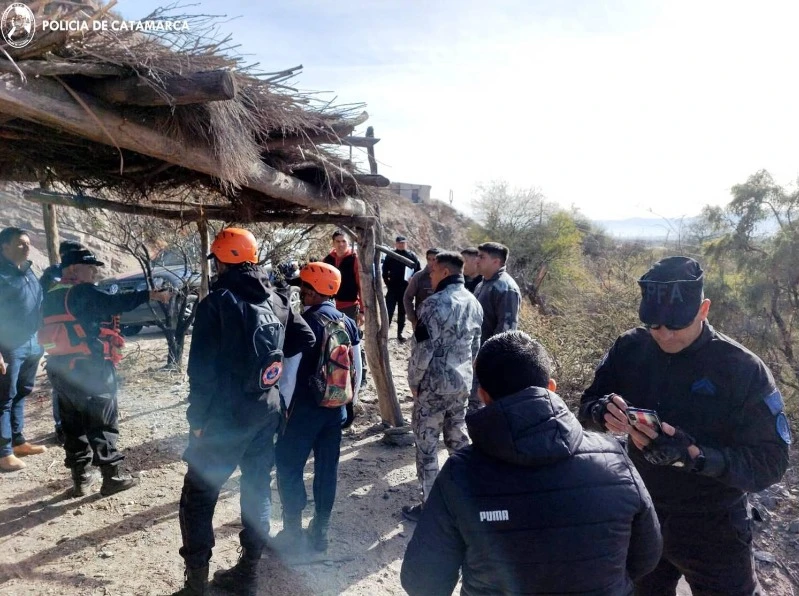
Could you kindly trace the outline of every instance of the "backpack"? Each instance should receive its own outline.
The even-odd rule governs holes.
[[[334,319],[319,313],[312,314],[324,328],[320,351],[320,356],[314,373],[310,379],[310,387],[319,406],[329,408],[337,408],[347,404],[352,401],[356,384],[352,341],[346,326],[346,317]]]
[[[242,346],[240,368],[243,392],[257,400],[265,393],[277,388],[283,369],[283,349],[285,334],[285,327],[274,311],[269,299],[260,304],[253,304],[238,299],[231,293],[243,316],[245,345]]]

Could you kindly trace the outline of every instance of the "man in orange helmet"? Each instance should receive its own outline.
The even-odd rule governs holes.
[[[276,445],[276,466],[283,513],[284,530],[275,538],[276,547],[295,552],[301,546],[302,530],[301,519],[307,500],[302,472],[312,450],[314,455],[314,475],[313,490],[315,514],[308,528],[309,544],[316,551],[326,551],[328,544],[328,529],[336,492],[342,423],[346,418],[346,412],[340,401],[329,399],[330,377],[341,377],[346,392],[348,382],[352,392],[352,402],[356,402],[360,383],[354,381],[361,378],[361,355],[359,347],[359,334],[355,321],[336,309],[333,300],[341,285],[341,274],[334,266],[323,262],[311,262],[300,271],[301,297],[305,310],[303,316],[315,335],[316,343],[304,352],[297,376],[297,386],[288,409],[288,422]],[[342,342],[352,359],[336,362],[329,375],[319,371],[325,367],[325,357],[332,352],[331,341]],[[342,331],[347,334],[334,341],[336,330]]]
[[[240,497],[243,530],[239,534],[242,550],[238,563],[229,570],[216,572],[213,584],[220,588],[239,594],[257,594],[257,565],[269,535],[271,507],[270,475],[274,457],[274,438],[281,420],[281,394],[291,397],[296,369],[303,351],[313,345],[314,337],[306,322],[292,313],[288,298],[268,288],[266,275],[257,265],[257,243],[252,233],[244,229],[226,228],[216,236],[210,251],[219,275],[209,294],[197,307],[188,364],[190,388],[187,416],[190,428],[189,443],[183,457],[188,465],[180,502],[179,516],[183,545],[180,552],[186,563],[186,585],[175,594],[182,596],[205,595],[208,589],[209,562],[214,544],[212,518],[220,489],[238,466],[241,470]]]

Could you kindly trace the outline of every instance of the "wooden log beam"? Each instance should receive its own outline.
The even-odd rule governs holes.
[[[349,119],[343,119],[330,125],[329,130],[316,135],[306,136],[296,136],[272,139],[265,142],[263,146],[267,151],[298,146],[328,144],[344,145],[344,139],[357,139],[361,137],[352,137],[348,136],[357,126],[365,122],[368,118],[368,113],[364,111],[356,117]]]
[[[372,147],[382,139],[373,137],[346,136],[348,137],[341,138],[338,144],[345,146],[367,148]]]
[[[44,76],[79,75],[95,78],[111,76],[123,76],[129,72],[125,69],[114,65],[80,62],[32,60],[15,61],[16,65],[23,74],[33,77]],[[0,60],[0,72],[19,74],[13,63],[7,60]]]
[[[383,292],[381,274],[374,275],[372,271],[380,271],[379,252],[375,249],[379,242],[379,225],[371,225],[360,230],[359,253],[361,288],[365,309],[365,347],[369,369],[377,391],[380,414],[384,423],[394,427],[405,426],[389,363],[390,359],[388,348],[388,314]]]
[[[376,250],[385,254],[389,257],[395,259],[409,267],[414,268],[416,264],[411,260],[397,253],[388,247],[384,245],[377,245]]]
[[[189,209],[163,209],[149,206],[115,202],[110,200],[87,196],[45,191],[36,189],[23,191],[23,198],[34,203],[66,206],[84,210],[93,208],[136,215],[188,222],[198,222],[204,217],[210,220],[230,222],[280,222],[294,224],[326,224],[360,226],[376,225],[376,218],[368,216],[349,216],[327,213],[308,213],[274,212],[267,211],[244,214],[233,207],[211,206],[197,205]],[[177,201],[157,201],[154,203],[181,205]]]
[[[84,105],[79,105],[59,83],[46,78],[33,79],[22,85],[14,75],[0,75],[0,113],[10,114],[51,127],[66,131],[91,141],[123,148],[225,180],[225,172],[211,149],[181,142],[151,128],[138,124],[103,106],[90,96],[80,96]],[[243,186],[272,198],[283,200],[317,211],[353,215],[366,215],[366,205],[362,200],[351,198],[329,199],[320,188],[284,174],[258,161],[252,165],[252,174]],[[98,126],[98,121],[103,123],[103,127]]]
[[[370,173],[373,175],[377,175],[378,172],[376,159],[375,157],[374,144],[367,147],[368,160],[370,165]],[[374,129],[371,125],[367,128],[366,137],[369,138],[374,138]]]
[[[360,185],[384,188],[390,186],[390,180],[382,175],[376,174],[354,174],[355,179]]]
[[[138,76],[104,79],[91,83],[85,88],[89,93],[106,101],[117,104],[141,106],[165,106],[186,105],[234,99],[237,93],[237,86],[234,74],[226,69],[206,72],[193,73],[186,76],[167,76],[159,81]]]

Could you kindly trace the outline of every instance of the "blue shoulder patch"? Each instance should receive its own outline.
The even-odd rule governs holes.
[[[792,443],[792,436],[789,422],[785,414],[782,412],[778,414],[777,419],[776,426],[777,432],[782,441],[789,445]]]
[[[780,391],[776,388],[772,393],[765,397],[764,400],[772,415],[776,416],[784,410],[784,405],[782,397]]]
[[[691,387],[691,392],[703,395],[714,396],[717,390],[715,385],[706,377],[701,379],[694,382]]]

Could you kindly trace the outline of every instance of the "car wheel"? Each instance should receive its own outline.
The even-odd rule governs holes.
[[[291,308],[294,313],[298,315],[302,315],[302,304],[300,296],[300,288],[291,285],[289,299]]]
[[[143,327],[144,326],[138,325],[125,325],[121,327],[121,334],[126,337],[132,337],[140,333]]]

